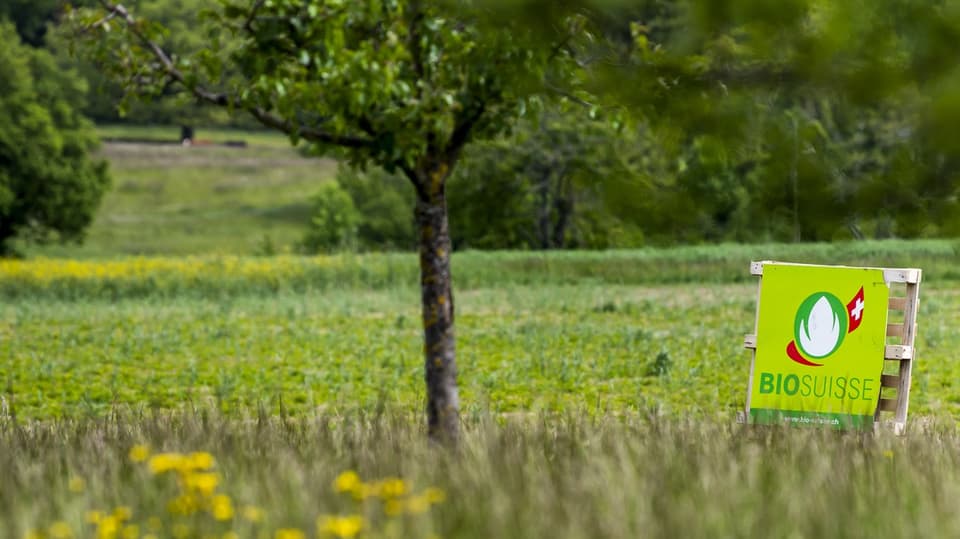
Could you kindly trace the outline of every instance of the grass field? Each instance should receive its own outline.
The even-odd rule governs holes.
[[[84,245],[21,246],[21,250],[30,256],[42,255],[77,258],[124,255],[225,253],[246,254],[293,248],[302,236],[310,217],[309,199],[318,189],[317,185],[335,176],[336,164],[328,160],[303,158],[287,139],[272,132],[200,129],[197,134],[198,139],[211,141],[244,140],[249,147],[200,146],[188,147],[119,142],[105,143],[99,155],[110,163],[113,186],[105,197]],[[98,128],[102,137],[127,137],[177,140],[178,128],[108,127]]]
[[[281,247],[299,239],[304,197],[335,170],[330,162],[303,159],[274,138],[247,148],[106,146],[117,180],[86,246],[33,248],[28,259],[0,261],[0,537],[40,539],[222,539],[385,538],[960,537],[956,499],[960,489],[960,371],[954,353],[960,346],[960,242],[940,240],[791,245],[722,245],[602,252],[461,252],[453,257],[464,440],[455,452],[425,441],[418,278],[415,255],[253,256],[265,232]],[[744,402],[749,362],[741,337],[753,330],[756,284],[747,263],[759,259],[924,268],[909,428],[906,436],[742,427],[733,421]]]
[[[465,443],[456,455],[431,447],[423,441],[421,347],[414,257],[399,254],[308,258],[290,257],[122,258],[87,262],[46,259],[0,262],[0,355],[5,361],[0,438],[0,473],[12,487],[0,490],[0,526],[8,537],[639,537],[954,536],[960,529],[951,501],[960,484],[955,418],[960,409],[953,350],[960,347],[955,243],[947,242],[890,242],[821,246],[729,246],[595,253],[462,253],[454,256]],[[790,260],[837,258],[850,262],[920,266],[926,269],[909,433],[903,438],[782,430],[744,430],[734,425],[734,414],[743,404],[749,357],[739,344],[753,324],[755,288],[745,262],[768,257]],[[146,453],[207,452],[216,465],[202,469],[163,453],[151,460]],[[368,482],[337,493],[334,478],[352,469]],[[386,488],[402,478],[401,496]]]

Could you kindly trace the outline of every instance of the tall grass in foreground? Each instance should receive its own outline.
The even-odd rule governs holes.
[[[577,415],[471,419],[466,425],[462,450],[452,453],[428,445],[421,431],[419,417],[389,412],[336,417],[254,418],[241,422],[202,412],[171,415],[141,416],[119,413],[107,419],[16,425],[7,419],[0,427],[0,535],[21,538],[32,529],[51,536],[93,537],[98,525],[84,522],[115,514],[127,526],[138,526],[133,536],[180,537],[475,537],[479,538],[682,537],[954,537],[960,535],[960,513],[955,509],[960,486],[960,435],[953,429],[917,426],[905,437],[843,434],[810,430],[751,429],[726,423],[697,423],[646,416],[595,418]],[[145,450],[154,455],[159,451],[208,452],[215,461],[216,489],[235,508],[222,520],[202,511],[190,516],[178,515],[169,502],[181,489],[167,475],[151,473]],[[380,498],[354,501],[340,473],[354,470],[362,480],[396,477],[413,493],[434,487],[434,506],[388,515]],[[352,518],[363,527],[331,527],[329,518]]]

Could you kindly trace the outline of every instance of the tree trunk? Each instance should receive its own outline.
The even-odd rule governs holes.
[[[425,375],[426,379],[428,432],[431,439],[449,445],[455,445],[459,437],[459,402],[457,386],[457,371],[455,359],[454,306],[450,270],[451,248],[445,192],[445,182],[450,168],[444,164],[429,170],[416,173],[419,179],[418,193],[415,214],[419,240],[419,255],[421,275],[422,313],[424,332]]]

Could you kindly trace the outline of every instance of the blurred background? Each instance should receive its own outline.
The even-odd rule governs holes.
[[[960,117],[956,45],[960,30],[955,2],[834,2],[791,0],[787,2],[662,0],[628,2],[571,1],[559,2],[485,2],[481,24],[497,25],[505,17],[530,27],[531,46],[554,46],[576,61],[576,72],[552,81],[550,73],[538,74],[536,97],[503,135],[469,144],[448,185],[451,227],[455,249],[601,249],[728,242],[784,242],[953,237],[960,233],[956,163],[960,150],[954,131]],[[296,143],[244,116],[198,104],[172,87],[155,90],[145,99],[123,99],[128,90],[74,48],[65,20],[73,8],[96,3],[90,0],[3,0],[0,4],[0,110],[0,137],[8,154],[0,162],[0,240],[8,253],[80,257],[128,254],[259,254],[413,249],[413,192],[406,178],[372,166],[359,170],[339,163],[338,155]],[[144,0],[131,3],[133,11],[166,27],[162,45],[188,59],[210,45],[202,12],[211,5],[206,0]],[[16,184],[15,177],[30,178],[31,187]]]

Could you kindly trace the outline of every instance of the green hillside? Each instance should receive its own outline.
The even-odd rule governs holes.
[[[285,137],[268,132],[250,132],[230,130],[197,130],[196,137],[201,142],[245,141],[248,147],[240,148],[212,144],[184,147],[174,144],[156,144],[105,142],[99,155],[108,160],[114,184],[104,200],[84,245],[21,247],[27,254],[86,258],[127,254],[247,254],[290,247],[300,239],[309,218],[309,199],[320,183],[334,176],[336,164],[327,160],[303,158]],[[163,128],[115,126],[99,128],[101,138],[162,139],[175,141],[180,133],[176,127]]]

